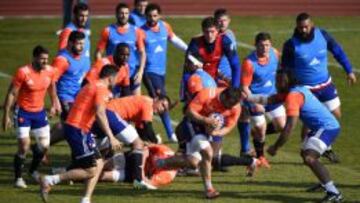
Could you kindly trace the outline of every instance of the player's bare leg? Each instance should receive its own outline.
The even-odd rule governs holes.
[[[81,203],[90,203],[91,197],[92,195],[99,178],[102,172],[103,166],[104,166],[104,162],[102,158],[96,160],[96,164],[95,175],[91,178],[86,180],[85,185],[85,192],[84,196],[81,201]]]
[[[27,186],[25,182],[22,177],[22,169],[23,169],[26,157],[26,154],[30,147],[30,141],[31,143],[30,137],[26,137],[24,138],[18,138],[18,150],[14,157],[14,164],[15,180],[15,184],[14,186],[18,188],[27,188]]]
[[[211,164],[213,155],[213,151],[211,147],[212,146],[210,146],[200,151],[200,152],[202,159],[199,164],[200,168],[200,172],[203,180],[205,191],[205,197],[209,199],[211,199],[215,198],[219,196],[219,192],[216,191],[212,184],[211,177]]]

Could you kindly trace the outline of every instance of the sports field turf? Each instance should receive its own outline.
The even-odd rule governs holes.
[[[303,165],[299,155],[300,137],[297,130],[287,145],[281,149],[276,157],[270,158],[272,165],[271,170],[262,169],[251,179],[245,177],[245,167],[232,167],[229,173],[213,173],[213,185],[221,192],[221,197],[214,202],[312,202],[322,197],[324,193],[309,193],[303,192],[306,188],[317,182],[310,170]],[[330,71],[337,86],[342,103],[343,118],[341,119],[342,129],[341,135],[335,143],[334,148],[341,158],[341,164],[330,164],[324,160],[331,173],[333,179],[343,193],[346,202],[360,202],[360,165],[358,160],[360,153],[360,132],[358,128],[360,123],[360,83],[351,88],[346,84],[344,71],[331,65]],[[51,50],[51,58],[56,54],[57,38],[54,33],[60,27],[60,19],[6,19],[0,21],[0,69],[1,73],[12,75],[20,65],[30,62],[32,48],[38,44],[43,44]],[[92,202],[203,202],[203,189],[200,177],[178,177],[170,186],[154,191],[141,191],[133,190],[130,184],[98,183]],[[39,187],[35,184],[25,175],[30,187],[24,190],[14,189],[13,182],[12,161],[16,146],[14,131],[5,133],[1,132],[0,141],[0,202],[8,203],[23,202],[35,203],[41,201],[38,194]],[[238,40],[247,44],[253,44],[254,35],[260,31],[267,31],[272,34],[274,47],[281,49],[282,43],[291,35],[294,22],[293,17],[239,17],[233,19],[231,27],[235,32]],[[327,29],[342,45],[355,68],[360,68],[359,48],[360,44],[360,17],[314,17],[316,24]],[[183,58],[183,54],[169,44],[167,86],[168,94],[173,98],[177,98]],[[82,191],[82,183],[77,183],[72,186],[64,184],[55,187],[50,195],[50,202],[79,202]],[[190,37],[200,32],[200,19],[181,19],[177,18],[168,20],[178,35],[188,42]],[[53,166],[65,166],[69,160],[67,143],[63,142],[51,148],[51,160]],[[224,145],[224,152],[235,155],[239,154],[239,137],[236,129],[231,134],[227,135]],[[92,19],[92,45],[95,46],[101,29],[113,19]],[[10,79],[0,76],[0,100],[3,102]],[[178,121],[181,117],[180,106],[172,112],[173,120]],[[250,50],[239,46],[239,52],[242,57],[246,56]],[[164,135],[163,127],[157,123],[156,128]],[[267,143],[272,143],[277,136],[273,135],[268,139]],[[42,172],[49,172],[49,168],[42,166]]]

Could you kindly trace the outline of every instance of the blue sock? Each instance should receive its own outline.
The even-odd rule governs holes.
[[[238,124],[237,125],[240,136],[241,153],[242,152],[248,152],[250,149],[249,141],[250,133],[250,123],[248,122],[238,122]]]
[[[160,115],[160,116],[165,128],[167,136],[168,136],[169,139],[173,133],[174,132],[171,124],[171,120],[170,115],[168,111],[165,111],[165,112]]]

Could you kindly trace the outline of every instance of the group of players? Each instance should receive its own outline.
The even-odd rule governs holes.
[[[328,171],[319,161],[320,156],[325,153],[332,155],[331,146],[340,131],[340,101],[328,70],[327,51],[330,51],[346,72],[350,84],[357,82],[350,63],[341,47],[326,31],[315,26],[307,13],[301,13],[297,17],[293,36],[285,43],[281,54],[272,46],[270,33],[262,32],[255,36],[255,49],[246,57],[241,66],[234,33],[229,29],[230,17],[225,9],[217,9],[212,17],[204,18],[201,23],[202,33],[192,38],[188,45],[176,35],[169,24],[162,20],[160,6],[144,0],[135,0],[135,8],[132,12],[127,4],[119,3],[115,10],[116,21],[103,29],[95,51],[94,63],[90,58],[90,31],[85,26],[89,17],[89,6],[83,3],[75,4],[73,21],[64,28],[59,37],[59,51],[52,64],[48,65],[49,51],[41,45],[33,48],[33,59],[32,63],[19,68],[14,77],[7,94],[3,118],[3,129],[11,127],[11,111],[13,110],[18,146],[14,159],[15,186],[21,188],[27,187],[22,175],[26,154],[31,149],[33,156],[29,171],[33,178],[40,183],[42,199],[47,202],[51,187],[63,181],[84,181],[85,191],[81,203],[91,202],[91,197],[98,181],[131,181],[135,188],[152,189],[171,182],[175,177],[177,170],[198,170],[203,180],[205,197],[211,199],[221,195],[212,184],[211,177],[212,170],[226,171],[225,165],[247,165],[247,175],[252,176],[257,167],[271,167],[264,154],[265,135],[280,132],[278,140],[266,150],[272,157],[284,145],[299,119],[303,122],[302,138],[304,142],[301,151],[304,162],[321,182],[313,189],[322,188],[327,192],[322,202],[332,201],[340,202],[343,198],[331,179]],[[168,41],[186,53],[180,92],[184,117],[174,131],[168,111],[177,104],[166,95],[165,84],[167,45]],[[36,168],[47,158],[48,147],[64,139],[70,145],[72,162],[63,173],[52,175],[40,175]],[[222,140],[236,125],[239,129],[241,148],[241,156],[222,155]],[[180,145],[176,154],[160,141],[160,137],[153,131],[152,122],[154,113],[161,117],[169,141]],[[46,91],[51,97],[50,117],[61,113],[60,121],[50,129],[44,105]],[[142,81],[150,97],[140,94]],[[130,151],[121,153],[122,143],[130,146]],[[35,136],[36,144],[30,145],[30,132]],[[249,136],[253,137],[254,151],[250,150]]]

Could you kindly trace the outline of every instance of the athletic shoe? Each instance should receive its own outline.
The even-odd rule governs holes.
[[[173,133],[169,139],[168,139],[170,143],[178,143],[178,141],[177,137],[175,133]]]
[[[271,166],[268,160],[263,156],[259,157],[258,159],[260,162],[260,167],[264,167],[268,169],[271,169]]]
[[[51,188],[50,184],[46,182],[45,176],[41,176],[43,177],[40,177],[40,196],[42,199],[44,203],[47,203],[48,201],[48,195],[51,189]]]
[[[220,196],[220,193],[213,188],[209,189],[208,189],[205,194],[206,199],[214,199]]]
[[[157,141],[155,142],[158,144],[162,144],[162,139],[160,134],[156,134],[155,136]]]
[[[325,191],[325,187],[321,184],[319,183],[317,184],[312,186],[305,190],[307,192],[314,192]]]
[[[257,169],[261,164],[260,160],[259,159],[255,159],[255,164],[253,163],[249,166],[247,166],[246,171],[246,176],[248,177],[252,177],[255,173]]]
[[[25,182],[23,178],[17,178],[14,184],[14,187],[18,188],[22,188],[23,189],[27,188],[26,182]]]
[[[339,158],[334,151],[330,149],[330,150],[325,151],[322,155],[322,156],[326,158],[332,163],[340,163],[340,159]]]
[[[338,203],[342,202],[343,198],[342,194],[340,193],[337,194],[332,192],[326,192],[326,194],[324,198],[320,200],[320,203],[324,203],[333,202]]]
[[[135,189],[142,189],[151,190],[155,190],[158,188],[154,186],[142,180],[143,181],[134,180],[133,185]]]

